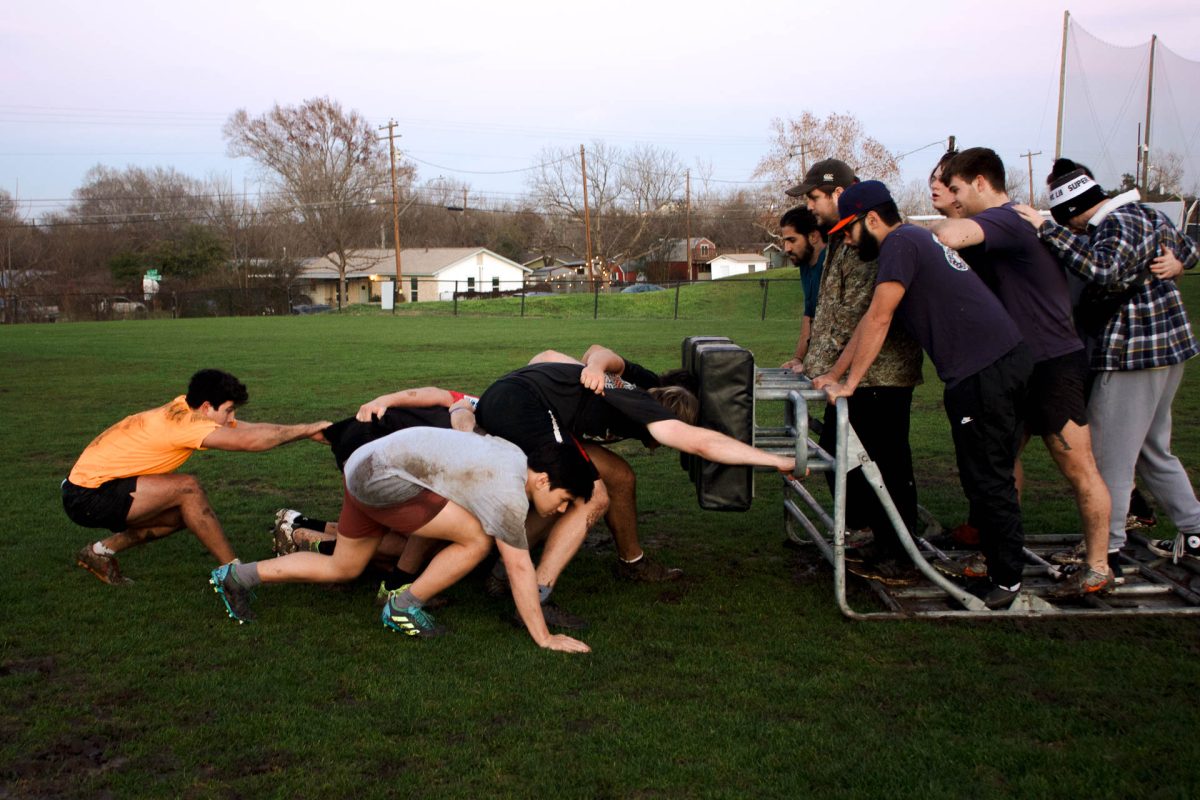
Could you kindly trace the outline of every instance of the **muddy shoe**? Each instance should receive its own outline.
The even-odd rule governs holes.
[[[273,550],[275,554],[280,556],[296,552],[299,548],[294,539],[294,528],[295,520],[302,515],[296,509],[277,509],[273,531]]]
[[[229,617],[242,624],[256,620],[256,613],[250,608],[250,603],[254,596],[252,591],[244,587],[238,580],[236,575],[237,563],[231,562],[212,570],[209,582],[213,587],[214,592],[220,597],[227,611]]]
[[[981,553],[975,553],[958,560],[935,560],[930,563],[935,569],[947,576],[958,579],[975,580],[987,577],[988,573],[986,561]]]
[[[885,559],[860,562],[846,562],[846,571],[861,578],[877,581],[885,585],[894,586],[912,586],[919,582],[920,574],[916,568],[910,563],[894,559]]]
[[[511,593],[510,585],[507,577],[500,577],[490,573],[484,580],[484,589],[486,596],[497,599],[509,596]]]
[[[654,583],[672,581],[682,577],[682,569],[668,567],[647,555],[643,554],[636,562],[627,562],[619,558],[614,570],[617,577],[635,582]]]
[[[1052,563],[1060,565],[1076,565],[1084,563],[1086,556],[1086,546],[1084,542],[1080,540],[1071,550],[1060,551],[1050,554],[1048,560]]]
[[[1084,564],[1072,569],[1064,570],[1065,578],[1061,584],[1048,592],[1047,596],[1058,599],[1082,597],[1091,594],[1097,594],[1109,591],[1114,587],[1114,575],[1110,572],[1099,572]]]
[[[115,556],[98,554],[93,550],[93,546],[89,544],[79,551],[76,557],[78,566],[87,570],[103,582],[110,585],[119,586],[131,585],[133,581],[121,574],[117,560]]]

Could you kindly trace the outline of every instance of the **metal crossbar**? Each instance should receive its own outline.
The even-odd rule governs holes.
[[[934,568],[931,561],[948,561],[968,554],[962,551],[941,549],[907,529],[884,484],[878,465],[871,460],[849,422],[846,399],[836,402],[836,448],[830,455],[811,438],[809,403],[827,403],[825,392],[813,388],[810,381],[785,369],[755,369],[754,406],[755,410],[754,445],[772,453],[796,455],[796,473],[783,477],[785,528],[792,541],[812,545],[833,567],[835,599],[844,616],[858,620],[929,618],[1037,618],[1075,616],[1098,617],[1200,615],[1200,569],[1190,563],[1174,564],[1149,552],[1144,538],[1131,533],[1132,552],[1121,557],[1122,584],[1101,596],[1063,600],[1047,596],[1057,583],[1059,568],[1046,559],[1050,553],[1078,543],[1079,536],[1028,536],[1021,592],[1008,610],[992,611],[963,587]],[[865,579],[885,611],[857,611],[848,604],[846,557],[846,476],[859,468],[881,502],[921,580],[907,586],[890,586],[879,580]],[[805,486],[805,478],[815,472],[834,472],[832,510],[828,510]],[[786,401],[788,410],[785,426],[758,426],[759,401]]]

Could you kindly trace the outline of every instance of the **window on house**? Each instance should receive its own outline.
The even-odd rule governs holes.
[[[707,244],[700,244],[700,251],[701,255],[707,255],[709,251],[709,248]]]
[[[417,302],[418,298],[418,293],[419,283],[417,277],[410,277],[410,302]]]
[[[494,293],[499,292],[500,284],[500,280],[498,276],[497,277],[493,277],[491,282],[492,286],[492,290]]]
[[[467,282],[467,291],[471,292],[475,290],[475,277],[468,277]]]

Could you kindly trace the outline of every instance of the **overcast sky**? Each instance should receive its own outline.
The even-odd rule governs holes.
[[[526,169],[545,146],[574,146],[599,138],[620,146],[644,142],[672,150],[689,166],[711,161],[714,179],[745,182],[769,143],[769,122],[776,116],[849,111],[895,154],[956,134],[961,145],[990,145],[1014,165],[1020,152],[1041,150],[1034,174],[1045,174],[1053,154],[1063,8],[1040,0],[899,3],[711,2],[500,3],[463,0],[453,3],[260,1],[192,3],[11,0],[0,15],[0,187],[20,196],[32,216],[68,198],[91,166],[170,166],[195,177],[226,175],[238,186],[255,184],[251,164],[227,157],[220,127],[236,108],[260,114],[271,106],[327,95],[379,125],[397,119],[403,150],[417,161],[419,181],[445,174],[497,199],[523,192]],[[1195,0],[1094,0],[1071,8],[1073,20],[1095,36],[1120,45],[1144,44],[1154,32],[1177,54],[1200,61],[1200,18]],[[936,147],[903,159],[907,177],[925,174],[937,156]]]

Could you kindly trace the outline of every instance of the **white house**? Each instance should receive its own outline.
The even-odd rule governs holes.
[[[468,248],[404,248],[400,251],[402,284],[405,300],[412,302],[451,299],[454,292],[499,292],[520,290],[531,270],[483,247]],[[347,267],[347,304],[364,303],[379,299],[382,281],[395,281],[396,262],[394,249],[355,250]],[[302,265],[295,282],[296,289],[309,295],[313,303],[337,304],[338,270],[330,255],[308,260]]]
[[[707,262],[711,273],[711,278],[715,280],[738,275],[767,271],[768,266],[768,257],[762,254],[750,253],[724,254]]]

